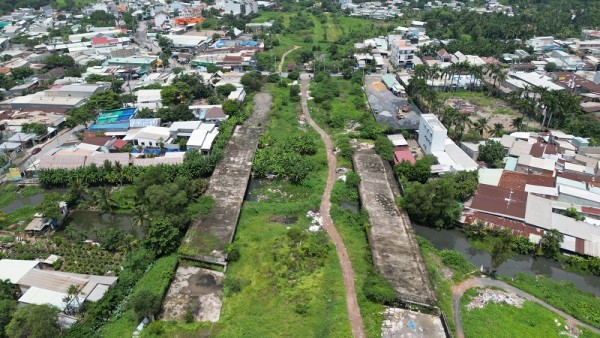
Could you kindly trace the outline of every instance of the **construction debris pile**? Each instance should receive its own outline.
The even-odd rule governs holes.
[[[314,212],[316,211],[309,210],[307,213],[307,217],[312,219],[311,224],[311,225],[308,230],[312,232],[320,231],[322,227],[323,223],[323,219],[319,212]]]
[[[489,302],[498,303],[503,303],[514,306],[518,307],[522,307],[524,300],[514,295],[501,290],[487,289],[481,292],[480,292],[478,296],[474,297],[468,305],[467,303],[467,309],[470,310],[476,308],[482,308],[486,306]]]

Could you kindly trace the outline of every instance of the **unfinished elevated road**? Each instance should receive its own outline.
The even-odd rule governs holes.
[[[179,251],[187,258],[212,264],[225,265],[226,259],[225,248],[232,242],[235,232],[251,172],[253,159],[258,143],[259,136],[264,130],[264,126],[267,121],[272,102],[271,94],[260,93],[254,97],[254,110],[252,116],[242,125],[237,127],[224,151],[223,157],[217,166],[210,180],[206,194],[214,199],[214,205],[206,216],[200,216],[189,229]]]
[[[398,293],[399,299],[405,302],[428,305],[432,305],[435,301],[434,291],[408,216],[404,210],[400,210],[395,204],[394,197],[388,178],[388,173],[380,156],[368,151],[360,151],[353,156],[354,167],[361,179],[359,187],[359,192],[362,205],[368,212],[370,225],[368,236],[374,265],[377,269],[392,285]]]

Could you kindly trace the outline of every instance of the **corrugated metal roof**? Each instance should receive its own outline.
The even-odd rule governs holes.
[[[526,205],[528,198],[527,192],[501,188],[483,184],[480,184],[475,194],[470,207],[473,209],[494,214],[508,216],[524,220],[526,212]]]
[[[8,279],[11,283],[15,284],[25,275],[32,269],[34,269],[39,263],[38,261],[28,260],[22,260],[2,259],[0,262],[0,280],[4,280]]]
[[[67,293],[59,292],[54,291],[35,287],[31,287],[19,298],[19,302],[27,304],[31,304],[42,305],[46,304],[51,305],[57,307],[60,311],[64,311],[67,305],[68,304],[62,300],[69,296]]]

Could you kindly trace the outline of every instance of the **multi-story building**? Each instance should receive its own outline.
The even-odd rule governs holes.
[[[390,59],[394,66],[405,66],[413,63],[414,55],[417,49],[414,45],[413,45],[407,40],[393,40],[391,46],[391,55]]]
[[[425,152],[427,154],[432,154],[432,152],[444,151],[447,134],[447,130],[434,114],[421,114],[418,133],[418,143]]]

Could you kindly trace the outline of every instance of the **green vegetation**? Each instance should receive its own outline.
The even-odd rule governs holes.
[[[397,203],[400,207],[406,209],[411,219],[419,224],[432,225],[438,228],[451,228],[455,226],[460,216],[461,210],[460,202],[466,201],[475,191],[478,185],[477,172],[460,172],[441,175],[438,179],[430,180],[423,184],[418,182],[405,183],[404,195],[398,198]]]
[[[156,261],[144,276],[135,285],[131,293],[132,297],[143,292],[147,292],[151,295],[158,297],[159,300],[163,298],[174,274],[178,261],[177,255],[173,254],[161,258]],[[103,337],[120,337],[131,336],[139,323],[140,318],[136,318],[136,313],[132,307],[131,300],[123,306],[124,311],[120,314],[115,315],[107,324],[102,327],[100,334]]]
[[[212,323],[206,322],[194,322],[190,323],[171,321],[157,321],[149,324],[149,326],[143,330],[140,337],[143,338],[176,337],[185,338],[190,338],[210,336],[210,334]]]
[[[292,336],[349,336],[351,332],[347,317],[341,271],[333,246],[328,243],[324,233],[310,233],[304,231],[310,224],[305,212],[318,208],[326,177],[325,151],[322,143],[318,140],[316,154],[308,156],[315,167],[298,185],[282,179],[270,181],[253,193],[264,196],[259,202],[246,201],[242,209],[234,244],[239,250],[239,260],[229,263],[225,285],[225,298],[220,321],[216,328],[221,336],[238,336],[250,332],[257,336],[287,335]],[[272,121],[266,135],[276,143],[307,133],[298,123],[296,115],[300,104],[290,104],[288,89],[270,86],[269,91],[274,95],[274,103],[271,112]],[[297,224],[280,224],[275,216],[298,217]],[[301,238],[305,238],[301,247],[296,245]],[[296,260],[290,262],[292,255]]]
[[[455,333],[456,329],[453,316],[452,303],[452,288],[455,282],[457,284],[469,277],[472,272],[478,270],[471,264],[459,253],[453,251],[447,250],[440,251],[435,248],[432,243],[417,235],[417,240],[421,249],[423,256],[426,265],[434,287],[438,301],[437,305],[445,314],[451,330]]]
[[[478,160],[483,161],[498,168],[503,168],[502,161],[506,154],[505,150],[501,143],[496,141],[490,140],[486,140],[484,144],[478,146],[479,153]]]
[[[600,300],[594,295],[590,293],[584,292],[575,287],[573,283],[562,281],[557,281],[545,276],[533,276],[522,274],[517,274],[513,277],[502,277],[501,279],[510,284],[532,295],[586,323],[600,328]]]
[[[449,99],[454,98],[462,99],[478,106],[491,107],[495,106],[495,99],[491,98],[484,93],[462,90],[459,91],[443,92],[438,94],[439,99],[443,102]]]
[[[17,209],[7,214],[6,215],[4,220],[0,222],[0,228],[4,228],[7,226],[16,224],[23,221],[23,228],[31,221],[36,213],[36,207],[30,206],[25,206]]]
[[[488,336],[493,332],[493,337],[514,337],[517,332],[519,336],[526,337],[552,337],[559,336],[564,329],[565,323],[564,319],[553,312],[533,302],[525,301],[521,308],[506,304],[501,304],[490,302],[482,308],[477,308],[469,310],[465,307],[479,292],[475,289],[468,289],[461,299],[461,312],[464,331],[466,337],[481,337]],[[560,326],[554,321],[559,320]]]

